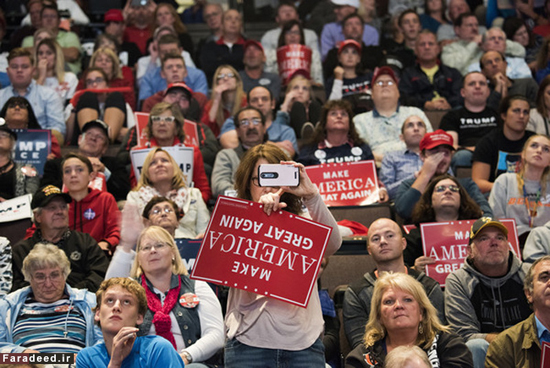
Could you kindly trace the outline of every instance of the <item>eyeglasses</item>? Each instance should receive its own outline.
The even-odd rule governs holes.
[[[231,72],[227,73],[222,73],[217,76],[218,81],[219,80],[223,79],[227,77],[228,78],[234,78],[235,76],[235,74]]]
[[[7,107],[10,108],[15,108],[17,107],[27,109],[29,105],[24,102],[10,102]]]
[[[58,282],[62,277],[62,273],[60,272],[54,272],[49,275],[46,275],[42,273],[37,273],[32,277],[36,282],[40,284],[43,283],[49,278],[50,282]]]
[[[239,122],[239,126],[249,127],[250,125],[255,126],[257,126],[262,123],[260,118],[253,118],[251,119],[244,119],[240,121]]]
[[[86,84],[89,85],[97,84],[101,83],[105,81],[103,77],[98,77],[94,79],[86,79]]]
[[[151,119],[153,123],[157,123],[162,121],[166,123],[171,123],[175,121],[175,117],[173,116],[164,116],[166,117],[158,116],[151,116]]]
[[[451,185],[447,186],[443,185],[440,185],[435,187],[435,192],[439,192],[438,193],[446,191],[448,189],[452,192],[456,193],[459,192],[459,187],[455,185]]]
[[[165,248],[166,247],[168,247],[168,245],[164,243],[158,243],[156,244],[148,245],[140,247],[140,251],[146,253],[150,252],[154,247],[157,251],[158,251]]]
[[[150,214],[157,215],[164,212],[165,213],[173,213],[174,211],[174,209],[170,207],[166,207],[164,208],[153,208],[150,212]]]
[[[382,80],[375,82],[375,84],[381,87],[384,86],[392,86],[396,83],[395,82],[391,80],[385,81]]]

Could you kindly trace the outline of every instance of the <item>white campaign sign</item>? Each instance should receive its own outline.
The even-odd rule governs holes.
[[[0,222],[9,222],[32,217],[31,205],[31,201],[32,197],[30,193],[25,195],[1,202],[0,203]]]
[[[188,187],[192,187],[193,177],[193,173],[194,151],[193,147],[177,146],[173,146],[169,147],[161,147],[173,157],[183,173]],[[145,149],[130,150],[132,165],[136,179],[139,180],[144,161],[147,155],[153,148],[143,148]]]

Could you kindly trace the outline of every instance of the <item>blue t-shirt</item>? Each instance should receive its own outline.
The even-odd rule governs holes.
[[[160,367],[165,368],[184,367],[183,361],[172,345],[165,339],[155,335],[138,337],[137,338],[130,353],[124,360],[121,367],[124,368],[155,368]],[[91,347],[81,350],[76,359],[76,366],[79,368],[107,368],[109,364],[110,359],[104,342]]]

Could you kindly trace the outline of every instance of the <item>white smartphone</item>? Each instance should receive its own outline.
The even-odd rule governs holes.
[[[268,186],[273,187],[278,187],[285,186],[294,187],[299,185],[300,181],[299,168],[292,165],[270,164],[264,164],[258,166],[258,178],[259,186],[264,187]]]

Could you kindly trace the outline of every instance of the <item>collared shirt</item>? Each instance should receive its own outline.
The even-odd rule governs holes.
[[[143,77],[139,83],[140,88],[139,95],[139,101],[142,101],[158,92],[166,89],[167,87],[166,79],[161,77],[161,67],[159,66],[147,72]],[[208,86],[205,74],[202,70],[191,67],[187,67],[187,75],[184,79],[184,82],[195,92],[200,92],[208,96]]]
[[[550,332],[542,323],[535,314],[535,318],[537,330],[537,336],[539,340],[541,347],[543,342],[549,342],[550,344]]]
[[[345,40],[342,29],[342,24],[337,22],[333,22],[324,25],[321,36],[321,52],[322,60],[324,61],[329,51],[334,47],[338,47],[341,42]],[[363,41],[366,46],[379,46],[379,35],[377,29],[367,24],[365,24],[363,34]]]
[[[38,85],[33,79],[22,97],[26,98],[32,106],[35,115],[40,126],[44,129],[54,129],[65,135],[66,125],[63,116],[63,103],[60,97],[54,90],[44,86]],[[13,86],[9,86],[0,90],[0,106],[4,106],[8,99],[15,96],[20,96]]]
[[[402,125],[407,118],[414,115],[419,117],[425,122],[427,132],[433,132],[431,124],[423,111],[416,107],[404,106],[398,106],[395,112],[390,117],[386,117],[379,114],[375,107],[372,111],[356,115],[353,120],[357,131],[359,135],[371,148],[374,154],[383,154],[393,151],[405,150],[405,143],[399,139],[401,132]]]
[[[403,180],[414,177],[415,173],[421,169],[423,162],[418,154],[407,149],[399,151],[389,152],[384,156],[380,170],[380,179],[385,185],[391,200],[396,197],[399,186]]]

